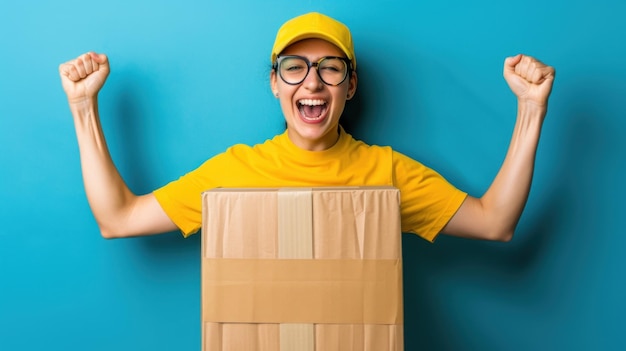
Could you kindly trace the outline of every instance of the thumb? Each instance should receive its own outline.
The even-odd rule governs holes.
[[[521,62],[523,55],[521,54],[517,54],[517,55],[509,57],[506,58],[504,64],[505,71],[514,71],[517,64]]]
[[[523,55],[521,54],[517,54],[517,55],[509,57],[506,58],[504,62],[503,75],[504,77],[507,81],[516,75],[515,72],[516,66],[522,61]]]

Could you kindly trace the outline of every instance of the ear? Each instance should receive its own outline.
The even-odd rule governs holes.
[[[276,70],[272,70],[270,74],[270,86],[272,93],[275,97],[278,97],[278,92],[277,75],[275,71]]]
[[[354,96],[356,92],[357,88],[358,79],[356,71],[351,72],[347,94],[347,100],[351,100]]]

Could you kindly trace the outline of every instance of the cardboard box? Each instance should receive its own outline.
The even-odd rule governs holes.
[[[216,189],[203,193],[202,260],[202,351],[403,351],[403,321],[401,244],[399,190],[389,187],[354,187],[348,188],[230,189]]]

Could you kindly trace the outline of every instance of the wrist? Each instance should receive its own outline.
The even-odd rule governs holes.
[[[76,130],[79,134],[86,132],[94,132],[100,129],[100,124],[98,111],[97,98],[92,98],[87,98],[73,101],[69,101],[70,110],[73,117]]]
[[[68,97],[68,102],[70,106],[75,105],[81,105],[93,103],[97,101],[97,93],[96,95],[90,96]]]
[[[98,104],[97,95],[92,97],[88,97],[73,99],[68,99],[68,102],[70,109],[74,115],[83,113],[87,111],[93,111],[97,109],[97,102]]]
[[[537,120],[542,122],[547,112],[547,104],[538,104],[537,102],[528,100],[518,100],[518,118],[532,120]]]

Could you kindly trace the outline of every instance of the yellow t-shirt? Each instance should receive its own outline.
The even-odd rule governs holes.
[[[387,147],[367,145],[341,130],[338,142],[332,148],[322,151],[309,151],[298,148],[290,140],[286,132],[255,146],[235,145],[208,160],[197,169],[155,191],[155,195],[161,206],[186,237],[198,231],[201,226],[201,192],[217,187],[265,187],[368,186],[395,186],[400,190],[402,231],[415,233],[427,240],[432,241],[458,209],[467,195],[457,189],[436,172],[416,161]]]

